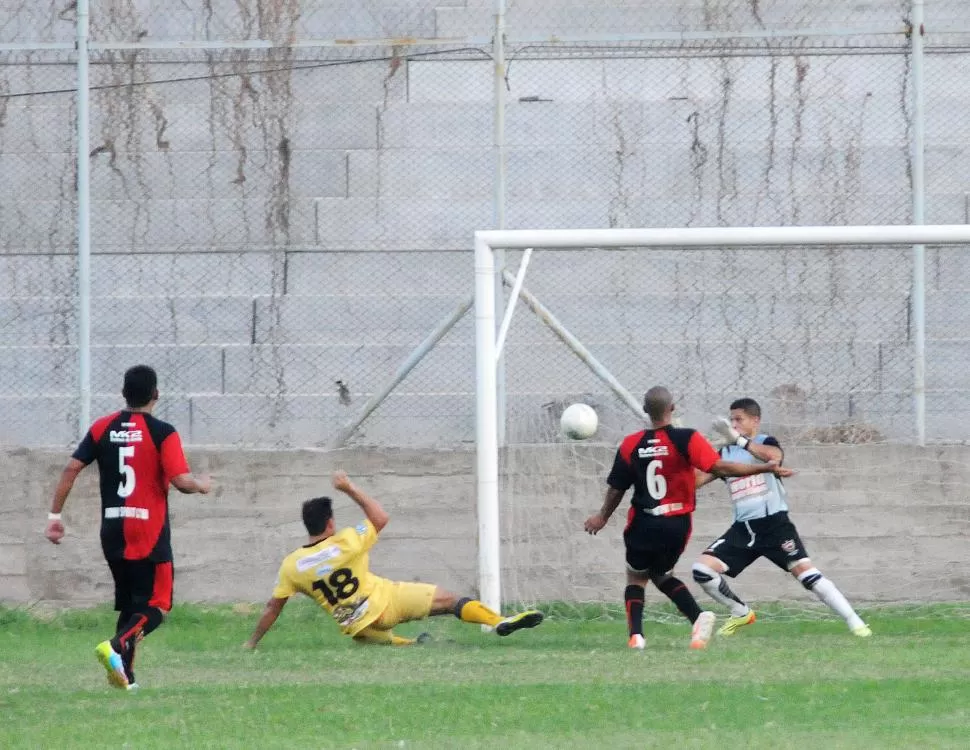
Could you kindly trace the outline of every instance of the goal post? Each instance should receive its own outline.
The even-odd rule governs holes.
[[[528,307],[594,372],[595,376],[619,395],[611,380],[623,388],[607,367],[597,362],[594,351],[584,359],[582,341],[543,307],[537,295],[529,291],[525,272],[532,250],[538,255],[545,251],[669,250],[742,248],[763,249],[808,246],[912,246],[911,308],[912,402],[917,434],[914,442],[922,445],[925,434],[925,307],[921,259],[923,246],[970,244],[970,225],[887,225],[867,226],[530,230],[487,230],[474,233],[475,254],[476,442],[479,595],[485,603],[497,609],[503,603],[502,578],[502,528],[500,514],[500,454],[499,427],[497,377],[499,323],[503,344],[512,319],[513,307],[528,299]],[[497,310],[495,251],[528,251],[520,272],[502,269],[506,284],[517,292],[507,298],[508,310]],[[594,510],[601,497],[590,498],[590,510]],[[529,272],[536,274],[534,258]],[[636,382],[638,388],[653,384]]]

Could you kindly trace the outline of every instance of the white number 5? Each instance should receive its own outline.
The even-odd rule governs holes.
[[[647,491],[654,500],[661,500],[666,496],[667,488],[667,483],[665,477],[656,473],[658,469],[662,468],[662,462],[659,460],[652,460],[647,464],[646,475],[646,481]]]
[[[119,485],[118,492],[118,496],[122,498],[127,498],[132,494],[135,488],[136,480],[135,472],[133,467],[126,464],[125,459],[133,457],[135,452],[135,446],[123,446],[119,448],[119,471],[123,476],[123,480]]]

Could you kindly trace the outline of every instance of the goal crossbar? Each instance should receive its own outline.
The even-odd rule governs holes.
[[[970,244],[970,225],[874,225],[866,226],[752,227],[605,229],[543,230],[479,230],[474,235],[475,262],[476,428],[479,597],[492,608],[501,607],[498,448],[498,421],[496,313],[496,273],[495,250],[661,247],[699,248],[710,247],[758,247],[804,245],[913,245],[914,394],[920,444],[924,438],[925,392],[925,288],[924,245]]]

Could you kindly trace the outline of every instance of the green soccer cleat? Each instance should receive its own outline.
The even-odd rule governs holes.
[[[737,617],[730,617],[722,627],[718,630],[718,634],[722,636],[732,636],[742,627],[753,624],[756,620],[756,616],[754,611],[750,611],[745,616]]]
[[[851,629],[851,632],[854,636],[862,638],[867,638],[872,636],[872,630],[864,623],[861,625]]]
[[[125,672],[122,657],[113,648],[110,641],[105,641],[97,645],[95,652],[98,659],[106,671],[109,683],[118,688],[127,690],[129,687],[129,682]]]
[[[506,636],[520,629],[532,628],[537,626],[543,621],[544,616],[541,612],[534,610],[529,610],[507,617],[500,622],[495,628],[496,632],[499,636]]]

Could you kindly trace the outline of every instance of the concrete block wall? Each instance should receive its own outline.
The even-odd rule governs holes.
[[[188,451],[193,468],[213,473],[216,491],[207,497],[173,495],[170,502],[176,574],[175,601],[262,601],[269,593],[281,558],[305,539],[299,516],[300,501],[329,490],[329,472],[343,467],[387,507],[392,520],[371,557],[374,572],[396,579],[429,581],[469,595],[477,590],[474,455],[471,451],[377,450],[334,452]],[[890,446],[791,446],[786,456],[801,473],[789,483],[792,515],[816,564],[862,607],[885,602],[967,601],[970,579],[960,562],[970,519],[960,488],[970,482],[966,447],[916,449]],[[582,520],[599,505],[613,447],[602,445],[525,448],[503,457],[502,551],[504,588],[507,599],[620,602],[623,576],[621,509],[605,531],[593,539],[582,533]],[[48,601],[77,606],[109,601],[111,579],[101,556],[98,538],[99,506],[95,473],[84,472],[66,508],[67,538],[57,548],[43,539],[46,507],[65,453],[17,450],[0,453],[0,466],[10,481],[0,503],[0,602],[11,605]],[[789,577],[762,560],[745,573],[738,585],[753,602],[781,600],[805,608],[817,602]],[[677,570],[685,576],[691,560],[730,523],[723,487],[713,486],[701,493],[692,541]],[[360,517],[350,502],[338,497],[334,511],[340,524],[355,524]],[[901,574],[884,576],[884,551],[891,548]],[[224,576],[227,558],[239,575]],[[661,604],[652,594],[650,607]]]

